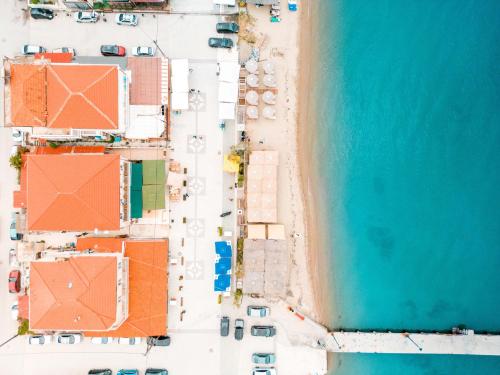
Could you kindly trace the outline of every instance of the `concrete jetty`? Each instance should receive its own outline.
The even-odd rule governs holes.
[[[480,334],[476,334],[471,330],[466,330],[459,334],[430,333],[384,332],[351,332],[335,331],[329,332],[324,341],[324,348],[328,351],[342,353],[389,353],[412,354],[449,354],[472,355],[489,355],[500,356],[500,335]]]

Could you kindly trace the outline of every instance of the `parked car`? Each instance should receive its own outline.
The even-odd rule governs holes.
[[[32,18],[37,19],[43,19],[52,20],[54,17],[54,13],[52,10],[43,8],[31,8],[30,10],[30,14]]]
[[[13,130],[12,128],[12,139],[14,143],[18,145],[22,145],[24,142],[25,134],[23,131],[14,128]]]
[[[14,241],[19,240],[20,240],[23,238],[23,234],[22,233],[18,233],[17,228],[17,214],[15,211],[13,214],[12,212],[12,217],[10,227],[10,239]],[[16,148],[16,154],[17,152],[17,146],[15,146]]]
[[[230,215],[231,213],[231,211],[228,211],[223,213],[219,216],[221,217],[225,217]]]
[[[110,337],[92,337],[91,339],[91,343],[94,344],[99,345],[103,344],[107,344],[112,343],[112,338]]]
[[[235,339],[238,340],[242,340],[244,333],[244,320],[242,319],[236,319],[235,322]]]
[[[239,25],[237,23],[231,22],[221,22],[216,24],[216,31],[220,33],[238,33],[239,29]]]
[[[230,321],[228,317],[226,316],[225,316],[221,318],[220,325],[220,335],[224,337],[229,335],[229,331]]]
[[[21,272],[18,270],[11,270],[9,274],[9,280],[8,278],[9,284],[9,292],[12,293],[19,293],[21,289]]]
[[[271,337],[275,335],[276,334],[276,330],[274,326],[258,326],[256,325],[251,327],[251,335],[254,336]]]
[[[44,47],[37,45],[24,45],[21,52],[22,52],[23,55],[34,55],[37,53],[42,53],[46,52],[46,49]]]
[[[256,353],[252,354],[252,362],[256,364],[274,364],[276,359],[275,354],[271,353]]]
[[[62,344],[77,344],[81,342],[82,340],[82,335],[78,333],[65,333],[57,335],[57,343]]]
[[[139,337],[131,337],[123,338],[125,337],[121,337],[119,338],[118,339],[118,343],[122,345],[138,345],[141,343],[142,339]]]
[[[18,303],[16,302],[11,305],[11,316],[12,320],[18,320],[19,314],[19,310]]]
[[[139,375],[139,373],[137,369],[122,369],[117,372],[117,375]]]
[[[108,369],[91,369],[90,371],[89,369],[88,375],[112,375],[112,370]]]
[[[234,43],[233,42],[231,39],[227,38],[219,38],[211,37],[213,38],[209,38],[208,43],[209,46],[213,48],[232,48]]]
[[[137,46],[132,49],[132,54],[135,56],[155,56],[156,52],[156,48],[152,47],[144,46]]]
[[[170,337],[168,336],[150,336],[152,337],[148,337],[147,342],[148,345],[157,346],[169,346],[170,344]]]
[[[125,47],[116,45],[102,45],[100,49],[102,55],[107,56],[125,56],[126,52]]]
[[[94,23],[98,21],[99,17],[99,13],[98,13],[94,11],[90,11],[83,12],[85,11],[79,11],[81,12],[77,12],[74,14],[74,18],[77,22],[84,23]]]
[[[16,249],[11,248],[9,251],[9,264],[11,267],[15,267],[18,266],[17,256],[17,252]]]
[[[269,315],[270,314],[270,310],[269,307],[265,306],[248,306],[247,309],[247,315],[253,317],[265,317]]]
[[[48,335],[30,335],[28,341],[30,345],[41,345],[50,344],[52,341],[52,336]]]
[[[116,15],[115,20],[117,24],[122,25],[133,26],[137,26],[138,22],[138,16],[134,14],[121,13]]]
[[[74,48],[68,47],[63,47],[52,50],[52,53],[70,53],[74,56],[76,56],[76,52]]]
[[[253,375],[275,375],[277,374],[275,368],[272,367],[268,368],[257,367],[253,369],[252,374]]]
[[[145,375],[168,375],[168,371],[165,369],[152,368],[148,368],[145,373]]]

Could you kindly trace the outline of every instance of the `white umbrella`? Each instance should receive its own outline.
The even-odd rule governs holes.
[[[270,91],[265,91],[262,95],[262,97],[263,101],[267,104],[275,104],[276,102],[276,97],[274,93]]]
[[[263,110],[263,116],[268,119],[275,119],[276,117],[276,112],[274,108],[269,106],[265,106]]]
[[[274,75],[269,74],[265,74],[267,75],[264,75],[263,82],[265,86],[270,87],[276,87],[276,81]]]
[[[249,73],[253,73],[257,72],[258,68],[258,64],[257,64],[256,60],[252,59],[249,59],[245,64],[245,68]]]
[[[259,97],[257,92],[253,90],[250,90],[249,92],[248,90],[245,96],[246,102],[252,105],[258,105],[258,101]]]
[[[263,68],[265,73],[268,74],[274,74],[275,66],[274,68],[274,63],[268,60],[263,63]]]
[[[251,87],[258,87],[259,79],[255,74],[249,74],[246,78],[246,83]]]
[[[246,110],[247,114],[247,116],[251,119],[256,119],[259,117],[258,108],[254,106],[248,106]]]

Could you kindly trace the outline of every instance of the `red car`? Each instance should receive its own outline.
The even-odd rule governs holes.
[[[125,56],[126,54],[126,50],[123,46],[115,45],[102,45],[101,48],[101,54],[105,56]]]
[[[21,289],[21,272],[18,270],[14,270],[9,273],[9,292],[12,293],[19,293]]]

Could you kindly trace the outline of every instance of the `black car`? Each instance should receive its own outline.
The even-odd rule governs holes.
[[[49,9],[39,8],[31,8],[30,10],[30,14],[32,18],[37,19],[45,19],[52,20],[54,17],[54,13],[53,11]]]
[[[233,42],[231,39],[225,38],[209,38],[208,43],[209,46],[213,48],[229,48],[233,47]]]
[[[223,213],[219,216],[221,217],[225,217],[230,215],[231,213],[231,211],[228,211]]]
[[[108,369],[91,369],[93,370],[89,370],[88,375],[112,375],[112,370]]]
[[[152,337],[148,337],[147,342],[148,345],[157,346],[169,346],[170,344],[170,337],[168,336],[150,336]]]
[[[220,325],[220,335],[225,337],[229,335],[229,329],[230,321],[228,317],[226,316],[225,316],[221,318]]]
[[[145,375],[168,375],[168,371],[166,369],[148,368],[145,373]]]
[[[217,23],[216,28],[217,32],[222,33],[238,33],[239,29],[239,25],[237,23],[231,22],[220,22],[222,23]]]
[[[242,340],[244,332],[244,323],[243,319],[236,319],[235,322],[235,339],[238,340]]]

